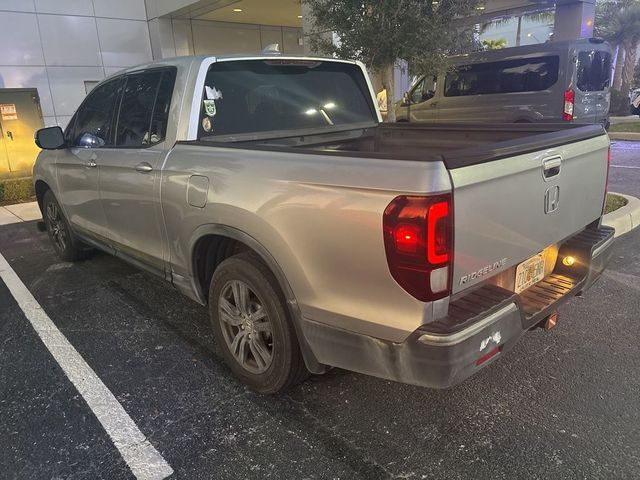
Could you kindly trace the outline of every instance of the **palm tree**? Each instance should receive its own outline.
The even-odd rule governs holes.
[[[640,41],[640,3],[636,0],[607,1],[598,5],[596,16],[596,34],[602,37],[617,47],[616,64],[614,75],[613,88],[625,92],[633,86],[633,80],[638,48]]]

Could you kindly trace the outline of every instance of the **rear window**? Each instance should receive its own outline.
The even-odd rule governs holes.
[[[231,61],[213,63],[206,77],[200,116],[199,137],[206,137],[283,130],[290,130],[378,122],[367,83],[361,69],[357,65],[345,63],[279,59]]]
[[[610,52],[594,50],[596,51],[583,51],[578,53],[577,68],[577,86],[580,91],[601,91],[606,90],[609,86],[611,71],[611,62],[612,60]]]
[[[520,92],[539,91],[548,89],[558,81],[559,56],[543,56],[545,57],[526,58],[476,64],[459,67],[446,75],[445,90],[445,96],[450,97],[486,94],[515,93]]]

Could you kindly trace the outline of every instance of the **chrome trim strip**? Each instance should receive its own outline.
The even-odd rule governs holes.
[[[497,321],[501,318],[507,315],[517,311],[517,307],[515,303],[511,303],[476,323],[463,330],[450,335],[430,334],[424,334],[420,336],[418,340],[422,343],[427,345],[444,346],[449,346],[457,344],[480,332],[491,324]]]
[[[611,236],[609,239],[595,249],[592,254],[592,258],[596,257],[614,241],[615,237]]]

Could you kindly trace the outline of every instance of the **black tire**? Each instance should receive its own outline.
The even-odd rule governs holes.
[[[244,252],[223,261],[214,272],[209,291],[209,310],[214,336],[225,361],[236,376],[251,389],[263,394],[271,394],[287,390],[308,376],[295,331],[284,297],[274,276],[265,264],[253,252]]]
[[[52,244],[57,254],[63,261],[72,262],[86,258],[90,250],[75,237],[64,214],[51,190],[45,192],[43,199],[43,217],[47,233]]]

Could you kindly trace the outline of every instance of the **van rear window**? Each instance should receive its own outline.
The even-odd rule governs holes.
[[[446,97],[466,96],[484,94],[492,94],[539,91],[548,89],[558,81],[559,56],[542,56],[544,57],[525,58],[460,66],[446,76],[445,88],[444,93]]]
[[[367,123],[377,123],[377,115],[365,77],[359,66],[349,63],[295,59],[281,59],[276,57],[272,60],[235,60],[214,63],[207,74],[201,109],[199,138],[285,130],[293,130]]]
[[[578,53],[577,68],[577,86],[580,91],[601,91],[606,90],[609,86],[611,71],[611,53],[604,51],[594,50],[596,51],[583,51]]]

